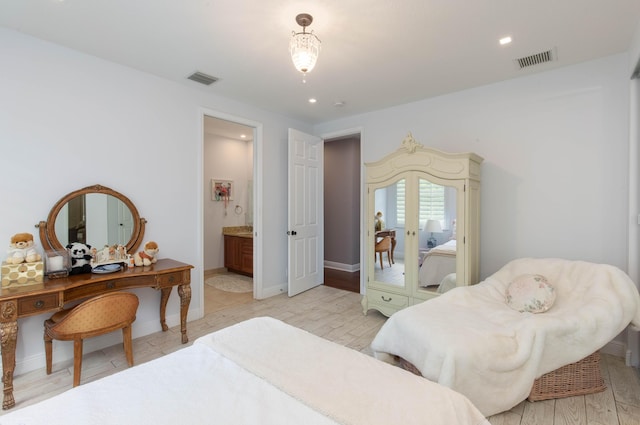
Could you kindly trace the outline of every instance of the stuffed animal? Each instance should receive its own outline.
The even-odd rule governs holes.
[[[134,254],[134,260],[135,266],[148,266],[152,264],[157,262],[156,256],[159,250],[158,246],[156,242],[151,241],[144,244],[144,250]]]
[[[33,235],[29,233],[19,233],[12,236],[9,249],[8,250],[8,255],[6,262],[10,264],[19,264],[25,262],[33,262],[40,261],[41,257],[36,250]]]
[[[382,212],[379,211],[374,217],[374,221],[375,231],[379,231],[383,230],[385,226],[382,217],[383,216]]]
[[[119,243],[116,247],[117,253],[117,258],[120,260],[126,259],[127,257],[127,251],[125,246],[120,244]]]
[[[99,262],[107,262],[116,260],[116,249],[115,245],[113,246],[105,245],[105,246],[98,254],[96,260]]]
[[[91,259],[93,258],[91,254],[92,250],[92,246],[77,242],[74,242],[66,246],[71,260],[71,268],[70,275],[85,273],[90,273],[92,270],[90,263]]]

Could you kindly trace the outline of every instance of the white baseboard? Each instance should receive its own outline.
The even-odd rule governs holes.
[[[324,267],[327,268],[332,269],[349,272],[355,272],[360,270],[360,265],[359,263],[351,265],[349,264],[340,263],[328,261],[324,261]]]
[[[204,270],[204,275],[213,274],[223,273],[228,271],[227,268],[223,267],[221,267],[217,268]]]

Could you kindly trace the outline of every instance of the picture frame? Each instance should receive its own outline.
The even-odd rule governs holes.
[[[223,201],[228,202],[233,200],[234,189],[233,180],[216,179],[211,179],[211,193],[212,201]]]

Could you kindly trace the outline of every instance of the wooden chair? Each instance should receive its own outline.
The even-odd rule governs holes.
[[[94,297],[72,308],[57,312],[49,319],[44,322],[44,337],[46,360],[46,373],[51,375],[52,367],[52,340],[74,341],[74,372],[73,387],[78,386],[80,381],[82,362],[83,339],[108,333],[122,328],[125,353],[129,366],[133,366],[133,359],[131,325],[135,320],[139,301],[136,295],[128,292],[115,292]]]
[[[376,242],[375,247],[375,253],[379,254],[381,269],[383,269],[383,262],[382,255],[385,251],[387,253],[389,265],[391,268],[391,252],[392,242],[390,236],[384,236],[380,241]]]

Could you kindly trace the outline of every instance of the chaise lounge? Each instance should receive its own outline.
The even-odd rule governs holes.
[[[529,397],[535,379],[550,372],[588,357],[601,348],[626,328],[629,323],[640,327],[640,297],[634,284],[626,274],[614,266],[559,259],[518,259],[509,263],[490,277],[474,286],[456,288],[436,298],[395,313],[380,330],[371,345],[377,358],[390,362],[401,361],[413,367],[425,377],[465,394],[486,417],[509,409]]]

